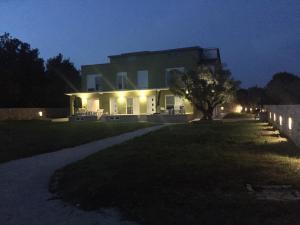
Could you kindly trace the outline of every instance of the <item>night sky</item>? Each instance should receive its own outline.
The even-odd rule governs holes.
[[[234,77],[242,81],[244,87],[256,85],[263,86],[269,81],[275,72],[288,71],[300,75],[300,0],[148,0],[25,0],[0,0],[0,35],[7,31],[13,36],[30,43],[32,47],[39,49],[43,58],[51,57],[61,52],[65,56],[70,57],[78,68],[83,64],[103,63],[108,61],[107,56],[127,52],[185,47],[198,45],[202,47],[220,47],[222,60],[232,72]]]

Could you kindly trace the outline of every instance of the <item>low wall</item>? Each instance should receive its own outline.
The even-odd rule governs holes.
[[[267,120],[276,127],[284,134],[287,136],[296,143],[296,145],[300,146],[300,105],[267,105],[263,107],[267,110]]]
[[[52,118],[56,118],[67,117],[69,112],[69,109],[65,108],[0,108],[0,120],[30,120],[39,119]]]

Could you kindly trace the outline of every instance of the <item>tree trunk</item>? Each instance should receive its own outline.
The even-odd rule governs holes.
[[[201,120],[210,121],[214,120],[213,119],[213,108],[209,107],[208,109],[204,110],[200,110],[203,114],[203,116]]]

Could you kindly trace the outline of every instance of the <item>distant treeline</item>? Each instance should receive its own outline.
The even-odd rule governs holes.
[[[300,104],[300,77],[296,75],[286,72],[281,72],[274,74],[272,80],[268,82],[266,86],[262,88],[257,86],[246,89],[240,89],[237,93],[237,100],[240,104],[244,105],[253,106],[258,106],[270,104],[278,105],[293,104]]]
[[[31,48],[29,44],[22,41],[16,38],[12,38],[8,33],[6,33],[0,37],[0,107],[68,107],[68,97],[63,93],[79,91],[81,82],[79,72],[70,60],[64,58],[62,54],[50,58],[46,61],[39,56],[39,50]]]

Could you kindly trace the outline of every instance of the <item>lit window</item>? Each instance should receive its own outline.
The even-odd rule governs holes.
[[[288,119],[288,129],[291,130],[292,130],[292,118],[290,116]]]
[[[126,89],[127,85],[127,72],[121,72],[117,73],[117,89]]]
[[[279,125],[282,126],[282,116],[279,116]]]

